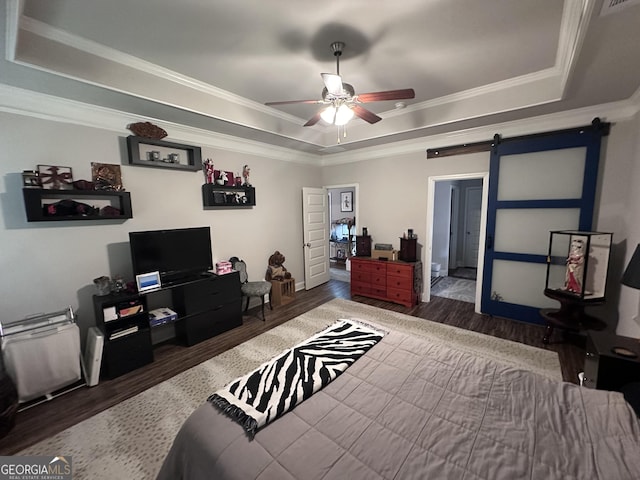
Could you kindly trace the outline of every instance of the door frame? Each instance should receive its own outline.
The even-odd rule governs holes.
[[[433,243],[433,233],[432,229],[435,205],[435,190],[436,182],[441,181],[445,181],[478,179],[482,179],[482,198],[480,228],[480,237],[478,261],[478,272],[476,284],[475,305],[475,312],[480,313],[482,286],[482,273],[484,266],[484,255],[487,220],[489,171],[469,173],[434,176],[428,176],[427,195],[427,205],[426,228],[427,234],[425,260],[426,264],[424,270],[430,272],[431,270]],[[422,302],[430,302],[430,276],[428,281],[423,282]]]
[[[355,207],[353,213],[353,215],[356,220],[356,230],[358,225],[359,213],[359,183],[353,182],[354,183],[338,184],[327,185],[320,187],[315,188],[325,188],[327,191],[331,189],[350,188],[354,188],[354,201]],[[330,212],[329,208],[330,204],[327,200],[327,218],[329,219],[328,226],[330,230]],[[329,238],[329,230],[327,232],[327,238]],[[305,286],[307,282],[305,277]]]

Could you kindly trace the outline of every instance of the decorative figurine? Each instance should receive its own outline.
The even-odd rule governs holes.
[[[216,181],[217,184],[220,185],[224,185],[226,184],[228,180],[228,176],[226,172],[221,170]]]
[[[205,181],[209,184],[214,183],[214,165],[212,159],[208,158],[203,162],[204,167],[205,177]]]
[[[571,241],[570,249],[567,261],[565,280],[565,290],[573,293],[580,294],[582,293],[582,282],[584,263],[584,244],[582,240],[576,239]]]
[[[250,187],[251,185],[249,179],[250,173],[250,169],[248,165],[244,165],[242,175],[244,179],[244,186]]]
[[[235,174],[235,186],[239,187],[242,186],[242,177],[241,177],[239,172]]]
[[[94,279],[93,282],[95,284],[98,291],[97,296],[103,296],[111,294],[111,279],[107,276],[102,276]]]
[[[278,251],[275,251],[269,258],[268,263],[269,263],[265,278],[267,281],[276,280],[280,280],[280,281],[291,278],[291,274],[284,266],[285,256]]]

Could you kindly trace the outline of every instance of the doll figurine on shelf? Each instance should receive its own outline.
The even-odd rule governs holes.
[[[214,165],[212,159],[208,158],[203,162],[205,175],[205,179],[208,184],[214,183]]]
[[[226,184],[228,180],[228,176],[226,172],[221,170],[219,173],[217,180],[216,178],[216,183],[220,185],[224,185]]]
[[[570,251],[567,259],[565,281],[565,290],[578,294],[582,294],[583,287],[582,283],[584,263],[584,241],[577,239],[571,241]]]
[[[251,185],[249,179],[250,173],[250,169],[248,165],[244,165],[242,175],[244,179],[244,186],[250,187]]]

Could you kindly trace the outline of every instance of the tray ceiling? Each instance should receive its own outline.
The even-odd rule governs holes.
[[[316,153],[350,150],[444,132],[631,99],[639,86],[640,5],[630,0],[628,8],[602,15],[603,2],[587,0],[408,0],[396,2],[377,0],[345,1],[255,0],[135,0],[88,1],[84,0],[8,0],[6,50],[10,62],[65,79],[56,86],[57,94],[86,102],[76,82],[92,86],[96,104],[187,124],[230,135]],[[417,96],[397,108],[394,101],[369,103],[365,106],[384,119],[373,125],[354,118],[338,148],[336,127],[324,125],[302,126],[321,106],[306,104],[266,107],[265,101],[320,99],[323,85],[320,72],[335,73],[335,61],[329,45],[336,40],[347,44],[340,62],[340,75],[360,93],[413,87]],[[47,92],[46,82],[33,82],[32,88]]]

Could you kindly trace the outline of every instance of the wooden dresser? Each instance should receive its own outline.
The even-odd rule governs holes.
[[[351,257],[351,295],[359,295],[379,299],[404,305],[410,307],[418,303],[422,286],[422,275],[421,262],[387,261],[374,259],[369,257]]]

